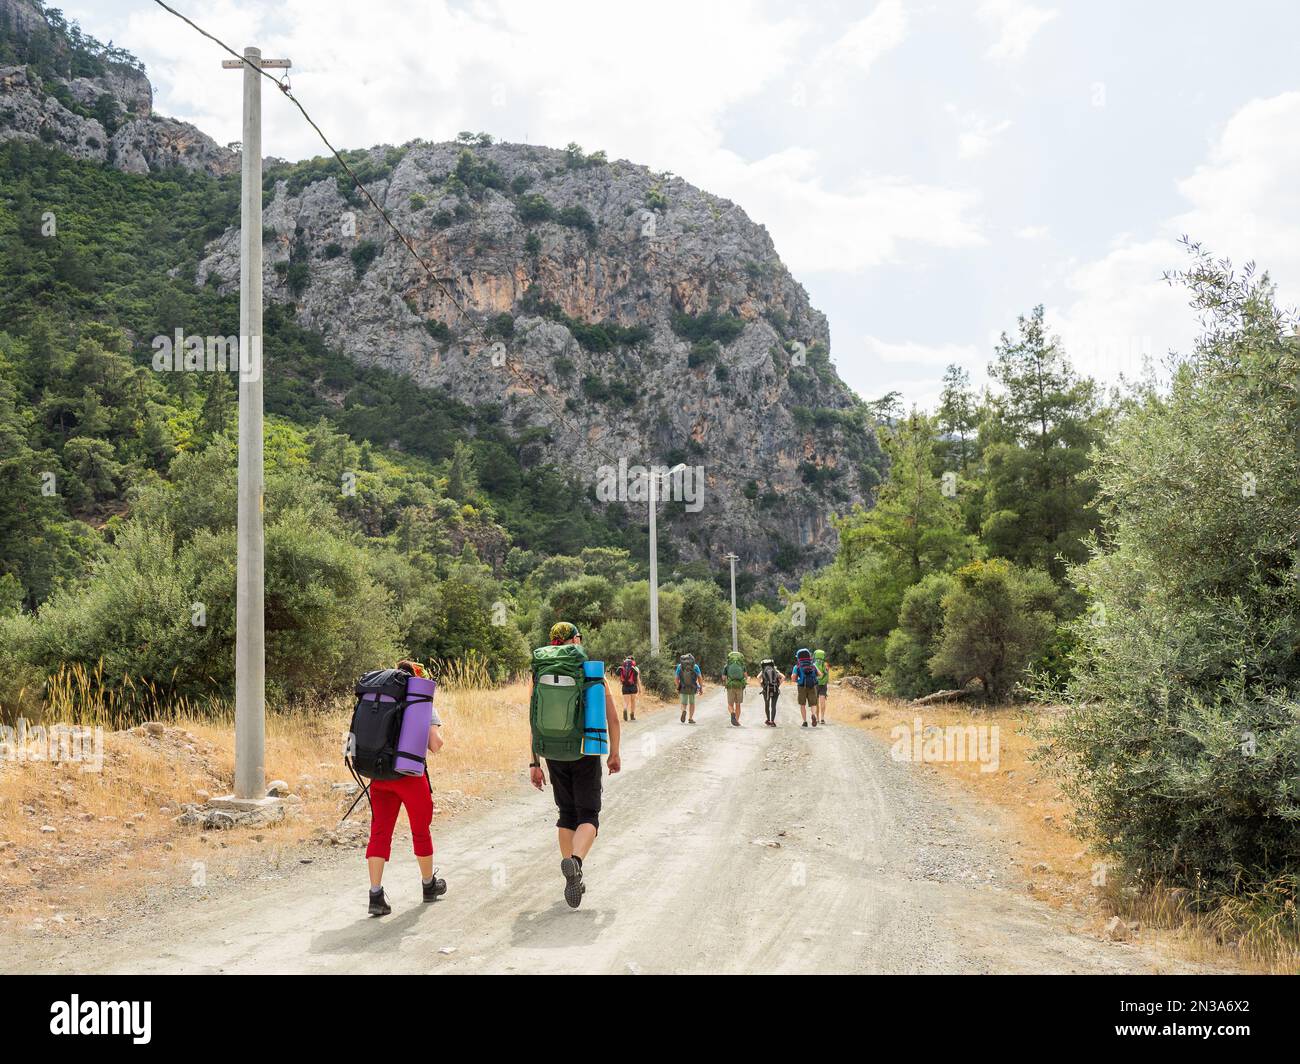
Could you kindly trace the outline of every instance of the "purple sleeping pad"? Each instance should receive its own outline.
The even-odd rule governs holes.
[[[436,689],[436,682],[430,679],[412,676],[407,680],[407,697],[418,701],[409,702],[404,712],[398,740],[394,770],[405,775],[420,775],[424,773],[433,708],[432,698]]]

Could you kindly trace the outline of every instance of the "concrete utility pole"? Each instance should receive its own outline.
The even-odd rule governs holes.
[[[739,556],[733,553],[729,553],[724,558],[730,562],[731,615],[732,641],[732,651],[738,651],[738,629],[736,595],[736,571],[735,566]]]
[[[259,48],[246,47],[243,60],[225,60],[222,67],[243,69],[243,121],[241,195],[240,349],[237,559],[236,709],[236,758],[234,800],[262,800],[265,796],[264,751],[265,729],[263,386],[262,216],[261,67],[288,69],[290,60],[262,60]]]
[[[650,657],[657,658],[660,652],[657,550],[657,497],[660,469],[652,464],[648,476],[649,544],[650,623]],[[666,472],[671,476],[686,469],[685,463],[680,463]]]

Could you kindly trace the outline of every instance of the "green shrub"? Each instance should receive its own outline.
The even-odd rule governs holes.
[[[888,693],[901,698],[912,699],[941,689],[954,682],[951,676],[931,673],[931,660],[938,650],[944,622],[943,600],[954,590],[954,578],[947,573],[932,573],[905,593],[900,607],[898,627],[890,633],[885,646],[885,667],[882,673],[883,688]]]
[[[372,241],[362,241],[350,253],[350,257],[353,264],[355,278],[360,279],[380,252],[380,248],[378,244]]]
[[[1183,277],[1207,323],[1207,336],[1175,368],[1168,393],[1141,396],[1121,419],[1095,462],[1103,530],[1088,562],[1071,570],[1071,579],[1092,598],[1092,609],[1075,625],[1074,669],[1064,695],[1071,709],[1050,731],[1046,756],[1061,769],[1081,827],[1136,878],[1217,891],[1251,890],[1288,875],[1291,912],[1296,904],[1294,875],[1300,864],[1300,586],[1295,514],[1300,511],[1300,468],[1294,460],[1300,413],[1296,390],[1300,353],[1265,279],[1238,276],[1194,246],[1195,264]]]
[[[718,358],[720,350],[718,343],[712,340],[695,342],[689,351],[687,361],[688,368],[693,369],[715,362]]]
[[[724,346],[737,338],[744,329],[746,323],[737,316],[722,313],[713,308],[702,314],[694,316],[684,312],[675,312],[672,318],[672,328],[679,336],[695,342],[716,341]]]
[[[1048,575],[1036,570],[1022,570],[1002,559],[972,562],[954,572],[955,587],[943,598],[944,619],[942,633],[929,667],[932,674],[952,676],[960,686],[979,678],[986,697],[997,702],[1006,698],[1025,675],[1028,666],[1039,657],[1054,632],[1056,588]]]
[[[596,228],[595,221],[587,210],[579,205],[562,208],[555,217],[557,222],[562,225],[582,230],[588,233],[594,233]]]
[[[519,197],[516,207],[519,218],[525,225],[530,225],[553,220],[556,215],[555,209],[545,197],[539,194],[527,194]]]

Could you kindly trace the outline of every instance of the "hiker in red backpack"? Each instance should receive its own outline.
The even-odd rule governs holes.
[[[399,811],[404,806],[407,812],[415,855],[421,872],[424,902],[432,902],[447,892],[446,881],[437,877],[433,862],[434,849],[430,829],[434,809],[431,788],[426,775],[407,776],[391,780],[375,779],[368,785],[373,816],[366,854],[370,880],[369,911],[370,916],[384,916],[392,913],[381,883],[386,863],[390,859],[392,837]],[[440,718],[434,709],[427,742],[428,753],[435,754],[443,747]],[[412,676],[427,677],[425,667],[418,663],[403,659],[395,668]]]
[[[639,691],[640,672],[632,656],[628,655],[624,660],[618,671],[621,684],[621,690],[623,702],[623,721],[630,720],[635,721],[636,698]]]

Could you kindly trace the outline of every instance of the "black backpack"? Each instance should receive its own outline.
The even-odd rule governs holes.
[[[350,726],[344,761],[362,791],[344,816],[344,821],[364,795],[369,803],[368,785],[364,780],[395,780],[403,776],[394,769],[398,741],[406,707],[416,700],[428,700],[426,694],[407,698],[408,673],[397,669],[385,669],[370,672],[362,676],[355,685],[357,700]]]

